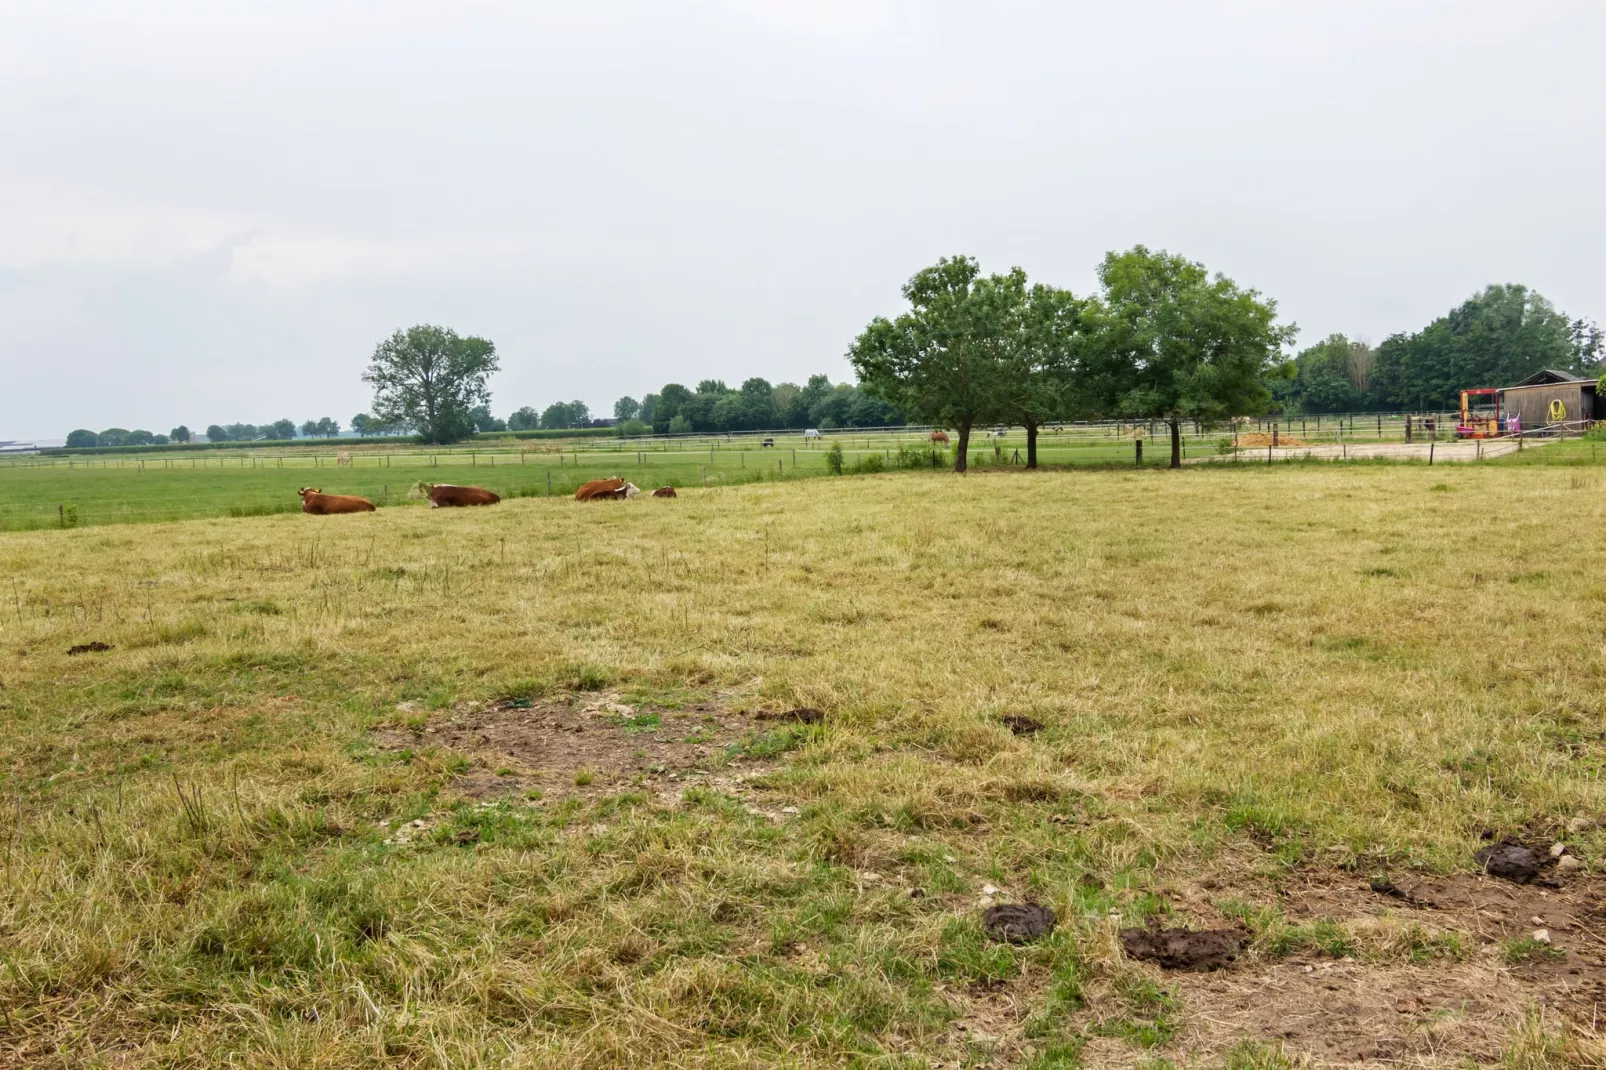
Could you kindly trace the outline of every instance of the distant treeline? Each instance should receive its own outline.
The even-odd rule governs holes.
[[[1543,369],[1556,369],[1588,377],[1599,375],[1606,347],[1600,326],[1589,320],[1569,318],[1539,294],[1520,285],[1492,285],[1416,333],[1392,335],[1376,348],[1338,334],[1298,353],[1287,376],[1270,381],[1275,411],[1303,413],[1456,409],[1460,391],[1468,388],[1509,386]]]
[[[341,448],[357,445],[391,444],[411,444],[411,439],[400,439],[395,436],[328,439],[315,439],[297,438],[293,443],[266,439],[238,443],[225,441],[205,442],[194,441],[179,443],[170,440],[147,445],[141,444],[110,446],[68,446],[39,450],[41,456],[63,456],[71,454],[116,455],[143,453],[180,453],[232,449],[242,446],[267,447],[288,445]]]
[[[594,417],[585,401],[556,402],[539,411],[532,406],[520,407],[504,420],[493,418],[485,405],[473,410],[474,423],[479,432],[530,432],[612,427],[620,435],[719,433],[756,430],[887,426],[905,422],[895,409],[851,384],[832,384],[826,375],[814,375],[802,387],[792,383],[773,384],[762,378],[749,378],[735,390],[720,380],[701,380],[694,391],[679,383],[666,384],[660,391],[638,398],[623,396],[614,403],[612,419]]]
[[[214,424],[206,427],[205,436],[208,444],[286,441],[297,439],[334,439],[341,434],[341,425],[330,417],[324,417],[299,424],[287,419],[260,425],[246,423]],[[186,425],[180,425],[164,435],[141,429],[110,428],[97,433],[86,429],[73,430],[67,437],[65,446],[70,449],[141,447],[191,443],[194,435]],[[405,429],[389,427],[360,412],[352,421],[351,428],[359,436],[378,436],[405,433]]]
[[[758,377],[745,380],[737,390],[718,380],[700,380],[695,391],[675,382],[666,385],[658,392],[644,395],[640,400],[624,396],[615,403],[614,414],[625,434],[674,434],[782,429],[869,427],[899,425],[906,422],[900,411],[856,386],[846,383],[832,384],[826,375],[813,375],[803,387],[792,383],[772,384]]]

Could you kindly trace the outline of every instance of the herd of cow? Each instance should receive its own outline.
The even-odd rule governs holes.
[[[343,514],[374,511],[376,506],[366,498],[350,495],[326,494],[319,488],[303,487],[299,492],[304,513],[319,515]],[[496,493],[479,487],[444,484],[421,484],[426,488],[432,508],[495,505],[502,499]],[[618,477],[584,483],[575,493],[575,501],[585,501],[635,498],[643,492],[637,486]],[[677,496],[674,487],[665,486],[652,492],[651,497],[672,498]]]

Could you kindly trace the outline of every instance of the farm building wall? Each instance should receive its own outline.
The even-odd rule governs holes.
[[[1565,408],[1564,421],[1592,420],[1597,418],[1594,382],[1586,381],[1505,388],[1502,392],[1502,410],[1506,415],[1519,417],[1523,430],[1533,430],[1554,422],[1550,414],[1552,403],[1559,400]]]

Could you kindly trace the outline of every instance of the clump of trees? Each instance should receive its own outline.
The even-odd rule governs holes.
[[[315,420],[308,420],[301,425],[300,432],[303,437],[331,438],[339,435],[341,428],[338,422],[329,417],[325,417]]]
[[[772,384],[761,377],[748,378],[735,390],[717,378],[700,381],[694,390],[675,382],[639,399],[624,396],[614,403],[614,416],[623,434],[687,434],[789,429],[887,426],[905,422],[901,413],[883,400],[850,384],[832,384],[826,375],[814,375],[802,386],[791,383]]]
[[[325,438],[338,436],[340,429],[340,424],[327,416],[316,420],[308,420],[299,425],[289,419],[281,419],[268,424],[233,423],[228,425],[213,424],[206,428],[206,437],[210,442],[289,441],[299,436]],[[172,440],[176,442],[186,442],[190,440],[190,431],[182,427],[174,430]],[[179,430],[183,432],[183,438],[178,437]]]
[[[848,355],[866,391],[921,422],[957,429],[955,470],[965,471],[969,439],[975,426],[996,423],[1024,424],[1028,432],[1028,467],[1036,467],[1036,428],[1049,421],[1124,417],[1164,423],[1170,430],[1172,467],[1181,466],[1181,426],[1186,420],[1209,424],[1262,410],[1272,397],[1265,381],[1285,366],[1282,350],[1296,328],[1276,323],[1276,303],[1186,258],[1138,246],[1127,252],[1108,254],[1099,269],[1101,293],[1084,298],[1044,284],[1030,285],[1023,270],[984,276],[973,257],[951,257],[915,274],[902,289],[910,308],[894,319],[876,318],[854,342]]]
[[[1599,376],[1606,353],[1606,337],[1596,322],[1564,315],[1540,294],[1520,285],[1491,285],[1417,332],[1393,334],[1375,349],[1337,334],[1303,351],[1294,359],[1294,376],[1270,385],[1283,411],[1311,413],[1451,409],[1458,407],[1461,389],[1509,386],[1543,369],[1557,369],[1589,377]]]
[[[130,430],[113,427],[97,433],[86,429],[77,429],[69,433],[66,440],[66,447],[79,449],[99,447],[157,445],[167,444],[170,440],[170,435],[156,434],[142,429]],[[175,441],[187,441],[188,430],[180,428],[185,431],[186,439],[171,439]]]

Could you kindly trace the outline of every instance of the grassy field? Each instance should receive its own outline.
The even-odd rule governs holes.
[[[470,483],[490,488],[505,497],[564,497],[587,480],[622,474],[644,488],[718,486],[826,475],[826,450],[840,443],[848,471],[867,466],[899,467],[900,450],[930,450],[926,432],[835,432],[813,443],[796,434],[773,436],[774,447],[764,447],[756,437],[656,440],[491,441],[433,451],[407,444],[352,447],[350,467],[337,465],[337,452],[327,447],[263,447],[171,454],[7,458],[0,461],[0,532],[223,516],[255,516],[298,510],[297,488],[313,484],[333,493],[360,494],[385,507],[421,504],[406,494],[417,481]],[[1137,453],[1128,426],[1049,429],[1040,437],[1040,462],[1046,466],[1134,467]],[[1311,444],[1398,442],[1404,435],[1397,421],[1337,431],[1330,420],[1319,430],[1313,418],[1284,428],[1284,440]],[[970,450],[972,467],[1018,467],[1024,462],[1024,431],[1014,429],[1000,436],[978,432]],[[1185,457],[1221,458],[1231,436],[1213,432],[1185,436]],[[1163,467],[1169,459],[1164,437],[1147,442],[1144,467]],[[937,462],[952,465],[952,453],[942,450]],[[1246,447],[1243,457],[1253,462],[1259,455]],[[1524,463],[1549,463],[1534,453]]]
[[[587,504],[535,497],[484,510],[387,509],[353,517],[266,516],[0,535],[0,837],[0,1064],[71,1067],[1160,1066],[1270,1067],[1385,1058],[1401,1065],[1602,1066],[1584,985],[1601,983],[1589,898],[1600,851],[1606,630],[1599,479],[1574,467],[1284,466],[1156,471],[913,473],[688,489],[680,499]],[[1585,873],[1503,921],[1367,895],[1367,879],[1466,881],[1482,833],[1566,840]],[[1123,956],[1115,931],[1147,921],[1243,926],[1252,943],[1235,969],[1207,976],[1166,973]],[[978,923],[983,904],[1031,899],[1056,908],[1059,927],[1031,946],[987,942]],[[1527,938],[1532,918],[1567,901],[1577,907],[1551,946]],[[1370,1039],[1330,1052],[1334,1012]],[[1005,716],[1031,717],[1043,730],[1014,735]]]

